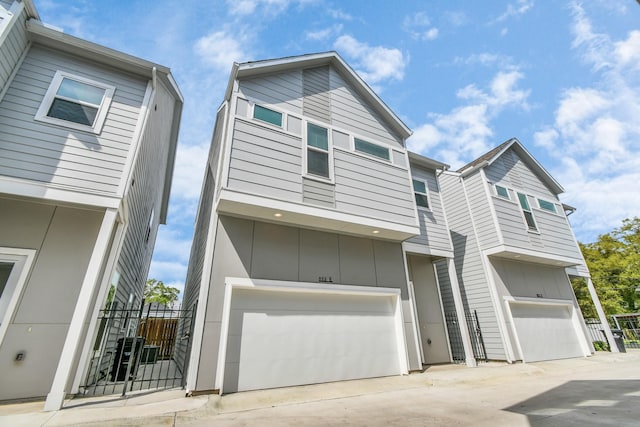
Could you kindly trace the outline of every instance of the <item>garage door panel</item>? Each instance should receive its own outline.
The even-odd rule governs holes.
[[[268,388],[370,377],[400,374],[397,329],[393,296],[370,296],[310,293],[306,292],[235,290],[232,295],[223,388],[225,392]]]
[[[511,304],[511,312],[524,360],[528,362],[585,356],[583,352],[572,317],[572,307],[564,305],[522,304]]]

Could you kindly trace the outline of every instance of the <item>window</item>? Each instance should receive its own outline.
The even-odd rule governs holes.
[[[412,179],[413,185],[414,193],[416,204],[419,207],[429,208],[427,189],[425,181],[414,179]]]
[[[532,213],[529,205],[528,200],[526,195],[521,193],[517,193],[519,201],[521,207],[529,230],[538,230]]]
[[[538,203],[540,208],[554,213],[557,213],[555,204],[551,202],[542,199],[538,199]]]
[[[259,105],[255,105],[253,115],[254,118],[277,126],[282,128],[282,113],[263,107]]]
[[[153,226],[155,209],[153,207],[150,215],[147,229],[145,239],[145,243],[148,243]]]
[[[365,153],[381,158],[385,160],[390,160],[389,152],[388,148],[384,147],[374,144],[368,142],[357,138],[355,138],[355,150],[361,152]]]
[[[37,120],[96,133],[100,133],[103,124],[115,90],[114,87],[97,82],[81,77],[58,71],[55,75],[50,86],[35,116]]]
[[[497,185],[495,185],[496,194],[501,197],[508,199],[510,199],[510,197],[508,189],[504,187]]]
[[[311,123],[307,123],[307,173],[310,174],[326,178],[330,178],[329,155],[328,129],[315,125]]]

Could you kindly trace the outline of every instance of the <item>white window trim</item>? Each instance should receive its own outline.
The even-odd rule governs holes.
[[[267,106],[261,103],[254,102],[249,100],[249,119],[260,124],[272,127],[279,130],[287,130],[286,122],[287,124],[287,113],[281,110],[274,108],[271,106]],[[281,114],[282,122],[280,126],[274,124],[254,117],[255,111],[256,106]]]
[[[0,300],[5,309],[3,309],[4,314],[0,320],[0,345],[1,345],[19,301],[36,255],[36,250],[23,249],[6,247],[0,247],[0,261],[13,262],[14,264],[7,283]]]
[[[534,214],[529,197],[528,193],[520,192],[516,191],[517,204],[520,209],[521,215],[524,222],[525,229],[530,233],[536,234],[540,234],[539,225],[538,227],[538,222]],[[525,211],[521,204],[519,199],[518,194],[523,194],[526,198],[529,209],[528,211]],[[535,223],[535,228],[530,228],[526,219],[525,212],[529,212],[533,219],[534,225]]]
[[[302,164],[303,175],[305,178],[327,183],[335,184],[334,165],[333,145],[332,138],[332,128],[321,123],[303,119],[302,126],[302,134],[304,149],[303,148],[302,158],[303,166]],[[307,143],[307,139],[308,125],[309,123],[327,130],[328,146],[327,152],[328,154],[328,159],[329,177],[325,177],[313,174],[308,172],[307,154],[309,149],[321,152],[325,152],[317,147],[309,147]]]
[[[107,84],[69,73],[61,71],[57,71],[53,78],[36,114],[35,120],[78,130],[90,132],[97,134],[101,132],[116,88]],[[65,78],[96,87],[100,88],[105,90],[105,94],[99,107],[93,127],[61,119],[50,117],[47,114],[54,100],[61,83],[64,78]]]
[[[502,199],[507,200],[511,200],[511,192],[509,188],[503,185],[495,184],[494,182],[493,186],[494,190],[494,195]],[[501,195],[498,193],[498,188],[496,187],[499,187],[504,188],[507,192],[507,197],[505,197]]]
[[[394,164],[392,160],[391,151],[391,147],[375,142],[371,142],[368,138],[360,137],[361,136],[350,134],[350,142],[353,153],[368,158],[382,162],[385,164]],[[385,159],[356,149],[355,142],[356,138],[364,142],[381,147],[387,149],[389,159]]]
[[[556,214],[557,215],[559,210],[558,208],[558,204],[555,202],[545,199],[547,198],[536,197],[537,204],[538,204],[537,208],[542,211],[552,214]],[[548,209],[542,207],[540,203],[541,200],[551,204],[554,206],[554,211],[552,211]]]
[[[428,182],[426,179],[416,177],[412,177],[411,189],[413,190],[414,197],[414,201],[416,204],[417,209],[427,211],[431,211],[431,205],[432,207],[429,189]],[[416,193],[420,194],[425,195],[427,199],[428,207],[419,206],[415,200],[415,195]],[[425,186],[425,193],[420,192],[415,190],[413,186],[413,181],[415,180],[416,181],[423,182]]]

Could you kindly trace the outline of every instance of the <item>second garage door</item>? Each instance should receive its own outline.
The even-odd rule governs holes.
[[[515,328],[522,352],[524,361],[528,362],[586,356],[573,320],[573,307],[569,305],[556,304],[523,303],[513,302],[510,305]]]
[[[228,335],[224,369],[224,392],[260,389],[401,374],[403,369],[399,359],[406,357],[404,347],[399,345],[398,335],[397,296],[361,295],[244,289],[235,289],[232,294],[229,316]]]

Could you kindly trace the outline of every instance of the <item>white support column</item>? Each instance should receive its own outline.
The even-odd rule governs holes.
[[[44,408],[45,412],[58,410],[62,407],[65,396],[65,389],[70,379],[73,362],[80,347],[83,326],[91,310],[90,303],[96,287],[100,282],[100,274],[107,252],[117,217],[117,209],[106,209],[101,225],[81,287],[63,347],[50,392],[48,393]]]
[[[606,337],[610,345],[611,352],[619,352],[618,348],[612,333],[599,299],[594,286],[590,277],[587,277],[586,279],[588,290],[603,328]]]
[[[457,317],[460,331],[463,343],[463,347],[465,352],[465,360],[468,367],[475,367],[476,363],[469,331],[467,323],[461,294],[453,258],[447,259],[448,265],[448,270]]]

